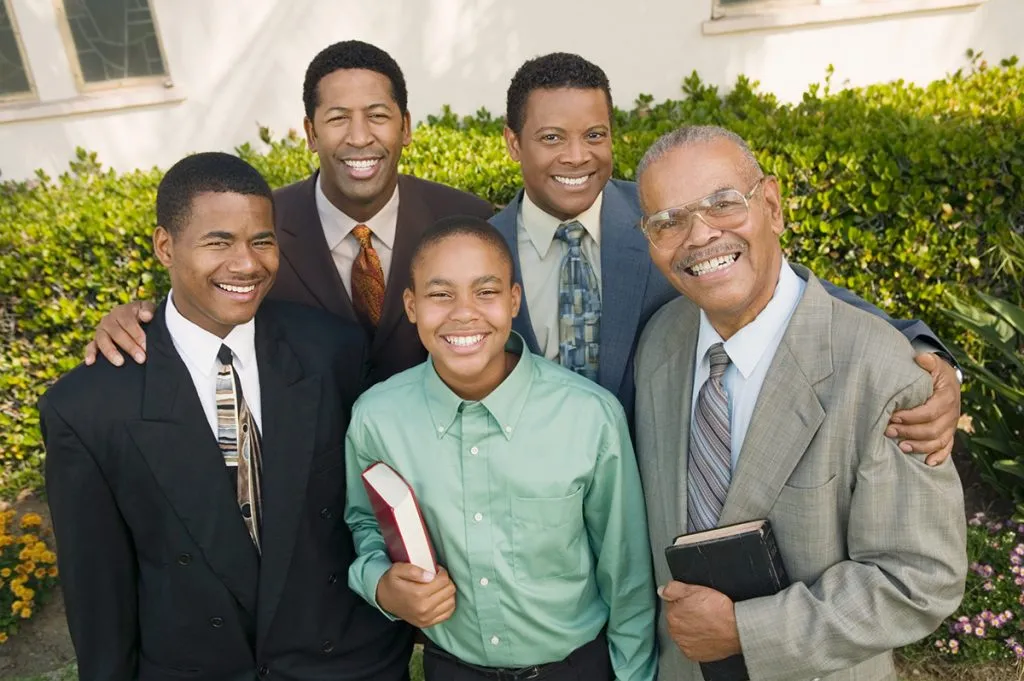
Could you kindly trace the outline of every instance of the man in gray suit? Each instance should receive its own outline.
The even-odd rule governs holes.
[[[896,680],[890,650],[926,636],[956,607],[962,597],[966,570],[964,509],[960,481],[950,460],[930,469],[919,455],[904,456],[884,431],[894,410],[921,403],[931,391],[930,380],[915,366],[911,344],[882,320],[830,296],[809,270],[785,262],[778,240],[784,226],[778,181],[764,174],[743,139],[721,128],[692,126],[667,134],[649,149],[638,169],[644,228],[655,265],[683,295],[654,314],[641,337],[636,357],[638,459],[644,486],[656,575],[662,600],[660,680],[701,680],[700,663],[743,654],[751,680],[824,679],[831,681]],[[677,535],[759,518],[770,520],[792,585],[773,596],[737,602],[712,589],[672,581],[663,552]]]
[[[524,290],[524,301],[513,328],[525,338],[531,350],[575,369],[616,394],[630,415],[634,401],[633,356],[640,330],[656,310],[679,294],[651,263],[643,234],[636,228],[641,216],[635,183],[612,179],[612,101],[608,78],[598,66],[574,54],[554,53],[528,60],[517,71],[508,87],[505,138],[510,156],[521,165],[524,189],[491,221],[508,241],[514,257],[517,280]],[[828,293],[888,320],[920,350],[919,363],[933,374],[935,395],[922,406],[896,415],[893,435],[904,441],[904,451],[928,452],[930,463],[937,463],[949,456],[959,414],[959,384],[949,353],[923,322],[892,319],[854,294],[823,281]],[[582,277],[573,282],[569,271]]]

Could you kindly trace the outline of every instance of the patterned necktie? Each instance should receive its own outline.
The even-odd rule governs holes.
[[[381,262],[371,240],[371,230],[365,225],[358,225],[351,231],[360,244],[360,250],[357,257],[353,263],[351,277],[352,300],[355,311],[364,324],[373,329],[377,328],[381,315],[385,293],[385,281]]]
[[[722,379],[730,361],[722,343],[716,343],[709,348],[710,374],[699,392],[691,426],[687,474],[687,502],[688,532],[702,531],[716,527],[728,492],[731,476],[731,440],[729,406]]]
[[[217,432],[218,442],[227,466],[237,468],[236,498],[244,521],[257,552],[261,551],[259,526],[261,519],[261,456],[259,436],[255,421],[244,399],[239,380],[232,363],[232,350],[223,344],[217,354],[220,365],[216,382]]]
[[[555,236],[568,244],[568,251],[561,261],[559,284],[559,352],[561,364],[594,381],[598,380],[601,304],[599,282],[586,255],[580,245],[586,229],[576,220],[559,226]]]

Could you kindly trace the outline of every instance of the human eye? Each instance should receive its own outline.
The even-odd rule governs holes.
[[[551,132],[540,137],[540,141],[550,144],[560,141],[560,136]]]
[[[591,131],[587,133],[587,139],[591,141],[599,141],[603,140],[608,137],[607,133],[603,131]]]

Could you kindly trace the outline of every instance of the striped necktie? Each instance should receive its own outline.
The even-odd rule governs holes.
[[[722,379],[730,361],[722,343],[716,343],[709,348],[710,374],[699,392],[691,426],[687,472],[687,532],[702,531],[716,527],[728,492],[731,478],[731,439],[729,405]]]
[[[352,300],[355,312],[365,326],[372,330],[376,328],[381,317],[385,294],[385,280],[381,261],[377,252],[372,243],[370,227],[360,224],[353,228],[352,233],[360,244],[360,250],[352,266],[351,278]]]
[[[579,221],[573,221],[559,226],[554,236],[568,244],[568,250],[561,262],[559,282],[559,357],[562,365],[594,381],[598,380],[601,304],[599,283],[592,266],[580,245],[586,230]]]
[[[226,345],[222,345],[218,353],[219,368],[216,381],[217,439],[227,466],[236,468],[236,499],[244,521],[257,552],[261,551],[260,535],[261,511],[261,453],[258,429],[244,398],[238,376],[234,369],[232,351]]]

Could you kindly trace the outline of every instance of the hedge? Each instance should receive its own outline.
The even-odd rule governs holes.
[[[749,140],[767,171],[779,177],[788,200],[785,245],[792,259],[851,289],[896,315],[923,318],[946,339],[968,344],[972,341],[939,311],[945,291],[970,286],[995,293],[1019,289],[1021,283],[998,268],[993,249],[1005,235],[1024,227],[1024,71],[1013,58],[993,68],[974,58],[971,67],[921,88],[902,82],[832,92],[830,80],[811,86],[797,105],[784,104],[743,77],[726,95],[692,75],[684,80],[682,98],[658,103],[644,95],[630,110],[615,110],[615,176],[629,179],[644,149],[660,134],[684,122],[724,124]],[[159,169],[119,173],[102,168],[94,155],[81,149],[67,172],[53,179],[40,172],[34,181],[0,183],[0,302],[14,318],[14,333],[0,337],[0,492],[10,494],[24,487],[39,487],[42,453],[35,402],[47,385],[77,363],[98,319],[113,305],[136,298],[155,298],[167,288],[167,280],[153,259],[149,241]],[[461,119],[447,110],[416,128],[413,144],[403,153],[402,171],[468,190],[498,205],[508,202],[519,184],[517,166],[507,157],[500,134],[502,122],[485,111]],[[259,131],[262,142],[237,149],[278,187],[306,176],[317,162],[294,132],[276,140],[268,130]]]

